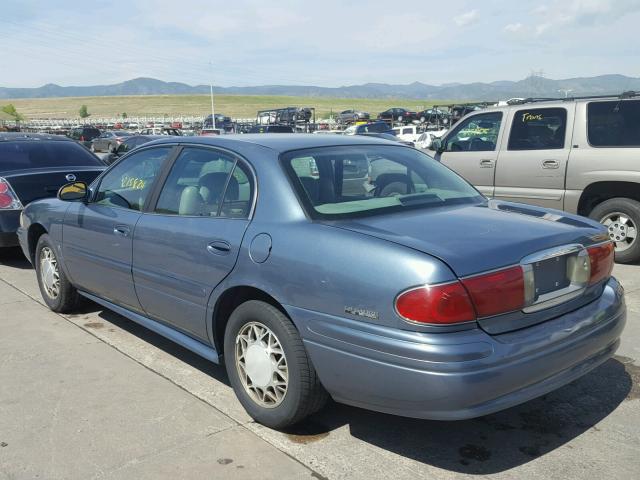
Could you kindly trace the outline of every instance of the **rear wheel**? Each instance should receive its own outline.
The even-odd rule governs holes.
[[[77,305],[79,301],[79,295],[76,289],[70,283],[60,265],[52,243],[48,234],[43,234],[39,239],[36,247],[35,258],[35,266],[39,288],[42,296],[45,302],[50,309],[56,312],[65,313],[72,311]]]
[[[224,345],[226,370],[231,383],[238,398],[248,413],[258,422],[272,428],[283,428],[294,424],[322,408],[328,397],[320,382],[307,354],[299,334],[292,322],[279,310],[266,302],[251,300],[239,305],[231,315],[225,331]]]
[[[640,242],[638,239],[638,230],[640,227],[640,202],[626,198],[615,198],[603,202],[595,207],[588,217],[598,221],[606,227],[610,238],[615,244],[615,258],[617,262],[624,263],[631,263],[640,260]]]

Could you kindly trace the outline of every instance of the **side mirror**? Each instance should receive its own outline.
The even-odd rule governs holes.
[[[433,138],[431,143],[428,149],[439,153],[443,151],[443,144],[441,139],[439,138]]]
[[[82,182],[72,182],[62,186],[59,190],[57,196],[59,200],[66,201],[83,201],[87,199],[88,191],[88,187],[86,183]]]

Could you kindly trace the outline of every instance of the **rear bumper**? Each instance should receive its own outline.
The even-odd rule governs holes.
[[[21,210],[0,211],[0,248],[5,247],[13,247],[18,245],[18,238],[16,234],[19,225]]]
[[[611,279],[599,299],[575,311],[552,320],[514,332],[491,336],[479,328],[452,333],[417,333],[377,326],[291,307],[286,307],[298,326],[313,363],[324,386],[337,401],[373,410],[411,417],[444,420],[456,420],[477,417],[522,403],[558,388],[578,378],[610,358],[617,349],[626,318],[623,290],[615,279]]]

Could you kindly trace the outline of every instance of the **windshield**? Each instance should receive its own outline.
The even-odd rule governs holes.
[[[312,217],[325,218],[355,217],[411,208],[428,208],[440,206],[481,202],[485,199],[462,178],[427,155],[414,149],[400,146],[364,145],[354,145],[342,147],[326,147],[289,152],[282,156],[285,167],[292,179],[305,208]]]
[[[37,168],[77,166],[104,166],[97,157],[92,154],[84,147],[72,141],[49,141],[32,140],[26,141],[0,142],[0,171],[6,171]]]

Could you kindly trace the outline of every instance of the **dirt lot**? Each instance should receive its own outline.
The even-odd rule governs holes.
[[[0,478],[299,478],[373,479],[462,478],[480,475],[503,479],[596,478],[634,479],[640,469],[640,326],[640,266],[617,266],[614,272],[626,288],[629,316],[618,355],[583,378],[551,394],[497,414],[462,422],[440,422],[405,419],[333,404],[288,434],[272,431],[252,422],[233,395],[223,368],[214,365],[115,314],[92,304],[76,315],[59,316],[42,307],[33,270],[17,250],[0,252],[0,473]]]

